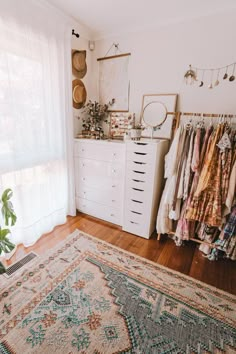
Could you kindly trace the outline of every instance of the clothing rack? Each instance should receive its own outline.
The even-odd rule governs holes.
[[[174,120],[173,124],[174,124],[173,130],[173,134],[175,134],[181,122],[181,117],[191,117],[191,119],[198,118],[219,119],[236,119],[236,114],[222,114],[210,113],[190,112],[183,112],[177,111],[179,112],[171,112],[168,114],[175,115]],[[199,239],[193,238],[188,239],[190,240],[200,244],[205,244],[212,248],[218,248],[217,245],[212,244],[206,241],[203,241]],[[162,233],[158,233],[157,236],[157,240],[160,241]],[[166,234],[168,235],[175,235],[175,231],[171,231]]]
[[[193,117],[200,118],[207,118],[211,119],[215,118],[222,119],[236,119],[236,114],[224,114],[208,113],[190,112],[182,112],[178,111],[180,112],[171,112],[167,114],[175,115],[174,122],[175,120],[174,130],[174,134],[180,125],[181,117],[188,117],[195,118]]]

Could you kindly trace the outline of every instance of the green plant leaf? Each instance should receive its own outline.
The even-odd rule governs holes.
[[[17,218],[13,208],[12,202],[10,200],[13,194],[12,190],[10,189],[6,189],[3,193],[1,198],[2,208],[2,213],[5,223],[8,227],[9,223],[11,223],[11,226],[15,225]]]
[[[1,229],[0,227],[0,254],[1,254],[3,250],[3,252],[8,253],[12,251],[15,247],[15,246],[7,237],[7,236],[10,232],[10,230],[8,229]]]
[[[6,270],[3,264],[2,263],[1,261],[0,263],[0,274],[2,274],[6,272]],[[0,254],[1,254],[1,253],[0,252]]]
[[[5,239],[8,234],[10,233],[10,230],[8,229],[1,229],[0,227],[0,241]]]

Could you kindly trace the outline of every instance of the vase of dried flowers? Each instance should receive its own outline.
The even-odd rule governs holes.
[[[114,104],[115,100],[113,99],[112,101],[107,104],[101,104],[98,102],[89,100],[89,101],[85,106],[84,110],[83,111],[82,123],[83,131],[82,133],[88,137],[96,139],[100,139],[103,138],[104,134],[102,123],[109,123],[108,118],[109,118],[109,114],[108,110],[111,105]]]

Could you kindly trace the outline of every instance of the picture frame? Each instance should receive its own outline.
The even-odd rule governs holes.
[[[112,112],[129,112],[129,96],[130,92],[129,71],[129,60],[131,53],[125,53],[123,54],[109,56],[97,59],[99,66],[99,101],[103,104],[110,102],[114,99],[114,103],[109,111]]]
[[[110,112],[110,128],[109,135],[111,139],[123,139],[125,134],[128,130],[133,128],[135,123],[135,114],[130,112],[120,112],[116,111],[118,112]]]
[[[167,113],[167,118],[162,125],[153,131],[153,136],[152,134],[151,128],[147,127],[143,129],[142,133],[142,137],[148,137],[152,136],[155,138],[171,139],[172,135],[173,123],[176,113],[177,104],[178,98],[178,94],[174,93],[166,93],[162,94],[156,93],[158,94],[144,94],[142,98],[142,102],[140,118],[140,123],[145,126],[143,119],[143,113],[146,105],[157,102],[162,104],[166,107]]]

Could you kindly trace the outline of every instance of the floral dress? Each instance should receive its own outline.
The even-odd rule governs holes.
[[[202,222],[211,226],[221,226],[222,222],[222,162],[224,157],[220,150],[216,144],[221,138],[223,134],[224,130],[224,125],[219,125],[216,130],[210,145],[209,147],[209,151],[206,156],[199,179],[197,187],[192,200],[188,209],[186,213],[186,218],[190,220],[196,220]],[[226,159],[228,164],[230,159]],[[226,180],[228,178],[225,176]]]

